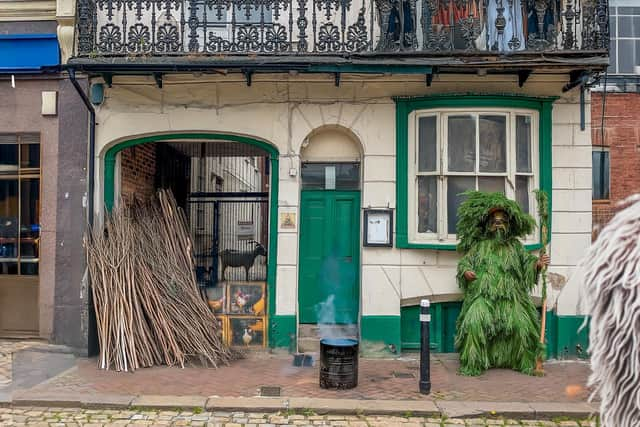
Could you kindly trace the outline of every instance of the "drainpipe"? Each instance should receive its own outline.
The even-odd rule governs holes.
[[[94,166],[95,156],[95,128],[96,124],[95,117],[95,111],[89,99],[77,81],[74,68],[68,68],[69,77],[72,84],[78,93],[85,105],[90,115],[89,133],[88,162],[88,178],[87,201],[87,216],[89,226],[93,228],[94,216],[94,211],[93,207],[94,203],[94,180],[95,170]]]
[[[87,207],[87,219],[90,230],[94,224],[94,180],[95,170],[94,166],[95,158],[95,128],[96,124],[95,115],[95,111],[86,94],[80,86],[76,79],[75,69],[68,68],[69,79],[84,103],[90,115],[89,131],[88,164]],[[87,351],[89,356],[97,355],[99,351],[99,344],[97,338],[97,325],[91,288],[91,279],[90,275],[86,274],[87,281],[86,285],[87,295],[88,319],[87,332]]]

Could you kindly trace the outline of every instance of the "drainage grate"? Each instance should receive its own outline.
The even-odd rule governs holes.
[[[396,378],[415,378],[415,376],[413,373],[405,372],[393,372],[393,376]]]
[[[260,387],[260,396],[263,397],[280,397],[281,395],[281,387],[277,386],[264,386]]]

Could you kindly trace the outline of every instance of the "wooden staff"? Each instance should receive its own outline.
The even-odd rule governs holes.
[[[547,193],[542,190],[534,190],[537,202],[538,214],[540,219],[541,239],[542,246],[540,251],[540,255],[545,255],[547,251],[548,231],[548,220],[549,216],[548,209],[548,198]],[[540,273],[542,277],[542,308],[541,321],[540,342],[544,347],[545,339],[547,300],[547,267],[545,264]],[[537,358],[536,371],[541,374],[544,372],[542,356]]]

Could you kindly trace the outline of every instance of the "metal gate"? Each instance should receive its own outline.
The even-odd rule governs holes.
[[[158,143],[156,150],[156,187],[171,188],[185,210],[193,239],[197,279],[202,288],[216,287],[222,281],[265,281],[267,274],[269,175],[269,157],[263,150],[249,145],[224,141],[207,141],[203,142],[180,142]]]

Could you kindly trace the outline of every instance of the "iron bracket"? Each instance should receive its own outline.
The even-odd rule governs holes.
[[[163,77],[162,73],[153,73],[153,76],[157,86],[160,89],[162,89],[163,85]]]
[[[532,70],[528,69],[530,70],[519,70],[518,73],[518,85],[521,89],[532,73]]]
[[[112,88],[113,74],[111,73],[103,73],[102,75],[103,79],[109,88]]]
[[[253,70],[244,70],[243,72],[245,76],[247,86],[251,86],[252,84],[252,76],[254,72]]]

